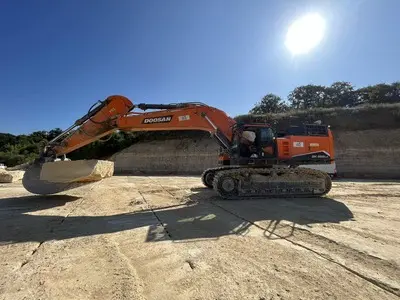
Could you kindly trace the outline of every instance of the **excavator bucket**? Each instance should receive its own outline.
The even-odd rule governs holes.
[[[44,195],[57,193],[72,189],[104,179],[113,175],[114,165],[112,161],[94,160],[78,160],[76,161],[60,161],[41,163],[35,163],[28,168],[25,173],[22,182],[25,189],[32,193]]]

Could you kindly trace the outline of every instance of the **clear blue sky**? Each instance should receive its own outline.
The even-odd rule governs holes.
[[[380,82],[393,82],[400,78],[400,33],[400,0],[303,1],[299,0],[205,0],[201,1],[183,0],[156,1],[112,0],[25,1],[5,0],[0,5],[0,80],[1,104],[0,131],[18,134],[58,127],[66,128],[85,113],[92,103],[113,94],[125,95],[135,102],[160,103],[198,101],[220,108],[232,116],[246,112],[266,93],[272,92],[284,97],[296,86],[311,83],[328,85],[337,80],[350,81],[357,87]],[[327,31],[323,42],[308,55],[293,58],[284,46],[285,34],[290,23],[297,17],[309,12],[319,12],[327,21]]]

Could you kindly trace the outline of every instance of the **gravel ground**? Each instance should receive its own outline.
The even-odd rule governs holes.
[[[278,199],[227,201],[219,200],[212,191],[203,188],[198,177],[144,177],[114,176],[103,181],[54,196],[43,197],[30,194],[18,183],[0,184],[0,299],[271,299],[398,299],[400,295],[400,218],[398,212],[400,208],[400,183],[384,181],[336,181],[331,192],[327,197],[315,199]]]

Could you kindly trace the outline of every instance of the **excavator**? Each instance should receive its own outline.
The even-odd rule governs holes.
[[[44,195],[62,192],[112,176],[112,172],[100,178],[90,179],[88,175],[93,171],[94,165],[75,164],[65,156],[71,152],[95,141],[100,140],[116,131],[148,131],[197,130],[209,132],[220,147],[217,167],[205,169],[201,177],[204,186],[214,190],[223,199],[233,199],[253,197],[309,197],[322,196],[328,193],[332,186],[331,177],[326,173],[315,169],[298,166],[310,164],[330,164],[334,162],[334,149],[333,136],[329,126],[320,124],[304,124],[290,128],[276,135],[270,125],[255,123],[246,124],[237,122],[222,110],[197,102],[162,104],[147,104],[143,103],[135,105],[127,97],[120,95],[113,95],[94,104],[84,116],[80,118],[71,126],[45,145],[38,159],[34,161],[26,171],[22,181],[25,189],[32,193]],[[73,171],[68,180],[54,180],[47,174],[48,166],[62,174]],[[134,111],[135,107],[141,111]]]

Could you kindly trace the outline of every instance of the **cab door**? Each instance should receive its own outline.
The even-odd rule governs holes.
[[[257,129],[257,146],[259,149],[262,157],[276,157],[276,145],[275,136],[273,131],[272,128],[266,127],[262,127]]]

